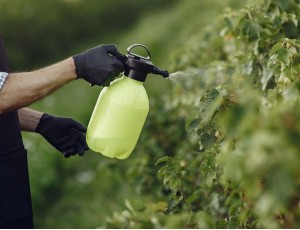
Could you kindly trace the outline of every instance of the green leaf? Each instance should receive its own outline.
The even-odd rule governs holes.
[[[269,51],[269,56],[271,56],[275,54],[277,52],[282,48],[283,48],[283,43],[281,42],[279,42],[274,45],[273,46],[270,52]]]
[[[230,229],[234,229],[238,228],[238,217],[234,216],[231,216],[229,222],[228,221],[228,226],[226,226]]]
[[[220,92],[220,91],[215,88],[211,88],[207,93],[201,100],[200,106],[200,110],[202,119],[200,124],[200,128],[206,128],[211,120],[216,111],[218,110],[222,102],[223,98]]]
[[[263,71],[261,81],[262,85],[262,89],[265,90],[269,81],[272,77],[274,74],[275,73],[271,70],[266,68],[263,68]]]
[[[273,2],[279,6],[283,11],[286,11],[294,1],[295,0],[273,0]]]
[[[211,134],[206,132],[207,133],[202,134],[200,138],[201,144],[204,148],[204,149],[208,149],[209,148],[215,143],[216,139],[216,137],[215,136]]]
[[[287,38],[291,38],[292,39],[297,38],[298,34],[299,33],[298,28],[293,21],[290,21],[288,22],[283,25],[283,29],[285,34]]]
[[[135,213],[135,211],[131,203],[127,198],[125,201],[125,206],[133,213]]]
[[[165,156],[161,158],[154,164],[156,165],[160,164],[160,163],[169,161],[170,157],[169,156]]]
[[[271,3],[271,0],[264,0],[264,5],[266,8],[267,9],[268,9]]]
[[[250,40],[255,40],[260,37],[260,25],[256,23],[248,21],[246,21],[243,25],[242,30],[242,34],[247,38]]]
[[[178,184],[178,181],[176,177],[170,177],[169,180],[169,185],[171,190],[175,190],[178,186],[179,182]]]
[[[190,134],[198,129],[199,126],[201,122],[201,118],[197,118],[197,119],[192,120],[190,124],[188,126],[186,130],[187,130],[188,134]]]
[[[164,166],[163,167],[159,169],[158,174],[158,175],[160,178],[164,178],[165,175],[167,171],[167,168],[168,167]]]
[[[219,229],[225,229],[227,224],[226,220],[225,219],[221,219],[216,225],[216,228]]]
[[[277,55],[278,60],[280,60],[283,65],[283,67],[288,66],[290,63],[290,58],[288,49],[286,49],[285,47],[278,50],[278,57]]]
[[[169,182],[170,176],[171,175],[167,175],[163,177],[163,184],[165,185]]]

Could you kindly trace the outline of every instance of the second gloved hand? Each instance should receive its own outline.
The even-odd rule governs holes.
[[[107,80],[111,80],[115,78],[119,74],[124,71],[124,65],[117,59],[113,57],[120,54],[115,45],[100,45],[85,52],[78,55],[73,56],[76,68],[76,73],[78,78],[82,78],[84,79],[93,85],[103,85]]]
[[[49,115],[44,113],[40,120],[35,131],[40,134],[52,145],[66,157],[77,154],[78,153],[81,157],[88,148],[86,141],[85,134],[87,129],[79,123],[70,118],[57,117]]]

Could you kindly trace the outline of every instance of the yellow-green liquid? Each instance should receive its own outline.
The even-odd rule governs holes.
[[[96,152],[102,153],[103,155],[111,158],[126,159],[132,152],[137,142],[149,110],[149,100],[142,82],[137,81],[124,76],[123,77],[112,82],[109,87],[105,87],[101,92],[95,107],[87,129],[87,141],[89,148]]]

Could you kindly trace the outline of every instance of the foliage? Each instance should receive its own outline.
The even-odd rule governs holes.
[[[205,212],[208,216],[194,227],[205,227],[254,228],[299,227],[299,146],[299,81],[299,12],[299,1],[265,1],[257,5],[249,6],[237,11],[226,9],[223,18],[210,28],[203,37],[195,36],[191,41],[189,49],[180,50],[180,56],[175,55],[175,69],[193,66],[194,70],[208,63],[201,75],[194,74],[192,81],[198,85],[187,89],[189,95],[192,89],[195,97],[188,103],[196,105],[188,124],[188,130],[196,135],[199,146],[198,155],[188,152],[179,159],[185,160],[188,169],[193,171],[184,175],[172,190],[173,194],[179,194],[179,200],[192,200],[197,206],[183,202],[193,213]],[[181,103],[185,106],[188,95],[182,92]],[[162,177],[164,183],[169,172],[164,172]],[[198,51],[190,56],[190,49]],[[170,158],[164,168],[174,160]],[[184,185],[192,177],[192,183]],[[185,51],[187,56],[182,56]],[[180,164],[175,170],[180,168]]]
[[[158,175],[164,187],[164,194],[157,196],[151,207],[138,204],[127,207],[126,211],[114,214],[108,221],[108,227],[141,228],[145,227],[208,228],[296,228],[300,226],[299,217],[299,168],[300,152],[299,139],[300,135],[299,110],[300,89],[299,78],[300,71],[299,67],[299,27],[299,1],[257,1],[239,10],[226,9],[222,17],[203,32],[193,36],[187,41],[185,46],[178,49],[173,55],[174,70],[180,70],[169,79],[177,83],[171,95],[166,95],[164,108],[167,115],[176,113],[176,120],[185,119],[188,137],[175,143],[177,147],[158,160],[156,164],[159,168]],[[173,226],[169,221],[175,221]]]

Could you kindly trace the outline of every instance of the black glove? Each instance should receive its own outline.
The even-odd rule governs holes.
[[[73,56],[74,62],[75,62],[77,78],[82,78],[84,79],[93,85],[102,85],[108,80],[112,80],[119,74],[124,71],[124,65],[117,59],[113,57],[120,54],[115,45],[100,45],[85,52],[78,55]]]
[[[85,137],[86,128],[79,123],[70,118],[56,117],[44,113],[40,120],[40,121],[36,128],[35,132],[40,134],[52,145],[58,150],[66,157],[68,157],[77,153],[81,156],[85,153],[83,152],[89,149],[88,148]]]

